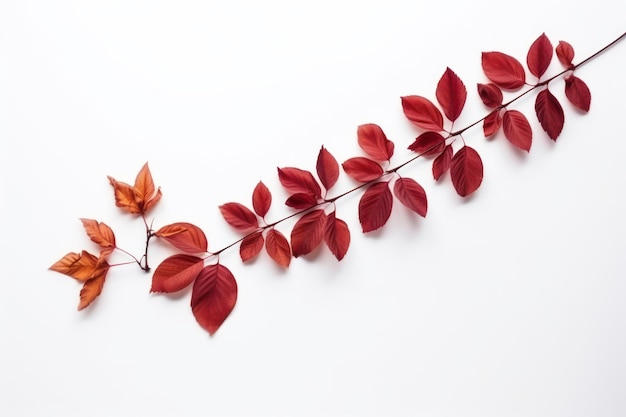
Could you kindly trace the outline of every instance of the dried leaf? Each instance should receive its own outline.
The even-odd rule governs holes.
[[[185,252],[192,253],[200,253],[207,252],[208,248],[208,243],[204,232],[197,226],[190,223],[182,222],[179,222],[164,226],[154,233],[154,235],[165,240],[177,248]]]
[[[286,200],[285,204],[290,207],[300,210],[310,208],[316,205],[318,200],[314,195],[301,193],[297,193],[292,195]]]
[[[136,177],[134,186],[116,180],[110,176],[107,177],[114,189],[114,193],[117,206],[132,214],[144,214],[150,210],[161,198],[162,194],[160,188],[156,190],[147,162],[146,162]]]
[[[98,272],[97,268],[102,266],[99,262],[99,258],[88,252],[83,250],[80,254],[72,252],[68,253],[58,261],[53,264],[49,269],[63,274],[72,277],[81,282],[85,282],[90,279],[96,276]]]
[[[450,68],[446,68],[446,70],[438,83],[436,90],[436,96],[439,103],[444,111],[444,113],[449,120],[454,121],[458,118],[462,111],[467,97],[467,91],[465,86],[461,80]]]
[[[481,99],[486,106],[492,108],[496,108],[502,105],[503,98],[503,94],[501,90],[497,85],[492,83],[484,84],[479,83],[477,86],[478,92]]]
[[[505,112],[502,120],[504,134],[509,142],[520,149],[529,152],[532,144],[532,132],[531,127],[526,117],[520,112],[516,110],[510,110]]]
[[[553,140],[556,140],[562,131],[564,124],[564,112],[557,98],[546,88],[537,94],[535,105],[535,110],[539,121],[543,129],[547,132],[549,137]]]
[[[291,233],[291,244],[293,255],[296,258],[300,256],[308,254],[318,247],[322,240],[323,239],[326,216],[324,210],[318,209],[309,212],[303,215],[296,223]]]
[[[316,167],[317,173],[320,180],[325,189],[328,190],[335,184],[339,176],[339,167],[338,163],[332,154],[322,146],[318,155]]]
[[[231,226],[236,229],[243,232],[249,232],[258,229],[259,225],[257,217],[250,209],[239,203],[233,202],[219,206],[219,209],[226,222]]]
[[[481,184],[483,176],[483,167],[481,159],[478,153],[472,148],[468,146],[463,146],[452,158],[450,167],[452,183],[455,189],[460,196],[465,197],[473,193]]]
[[[113,186],[114,190],[115,203],[117,207],[119,207],[131,214],[140,214],[141,210],[136,201],[133,189],[133,187],[126,183],[117,181],[110,176],[108,176],[109,182]]]
[[[560,62],[566,67],[571,67],[574,56],[574,50],[572,46],[567,42],[563,41],[559,41],[559,42],[556,48],[556,54]]]
[[[426,194],[422,186],[420,185],[414,180],[410,178],[399,178],[395,181],[394,188],[394,194],[402,204],[421,216],[425,218],[427,211],[427,199]]]
[[[105,281],[106,275],[108,268],[106,270],[97,276],[88,280],[84,283],[82,288],[80,292],[80,301],[78,307],[78,311],[82,310],[88,306],[101,294]]]
[[[540,79],[548,68],[550,64],[553,54],[552,45],[544,32],[532,44],[527,54],[527,64],[530,71],[534,76]]]
[[[350,242],[350,234],[348,226],[343,220],[336,218],[334,210],[326,218],[326,222],[324,230],[324,240],[328,248],[338,261],[342,260],[347,252]]]
[[[143,211],[147,202],[154,196],[156,192],[156,188],[151,174],[147,162],[141,169],[136,177],[134,188],[135,199],[141,211]]]
[[[364,233],[370,232],[378,229],[385,225],[390,216],[392,208],[393,198],[387,182],[378,182],[369,187],[363,194],[359,202],[359,219]]]
[[[309,171],[299,169],[299,168],[288,167],[286,168],[278,168],[278,174],[280,182],[286,190],[292,193],[312,194],[317,198],[321,198],[321,188],[313,176]]]
[[[374,159],[380,161],[386,161],[390,160],[394,152],[394,143],[388,140],[382,129],[377,124],[366,124],[358,127],[357,132],[358,143],[365,153]]]
[[[265,245],[268,255],[279,265],[285,268],[289,266],[291,258],[291,249],[289,243],[283,234],[277,230],[272,228],[267,233],[265,240]]]
[[[445,142],[445,138],[440,134],[436,132],[429,131],[419,135],[413,143],[409,145],[408,149],[421,155],[428,156],[435,156],[440,154],[446,146]]]
[[[103,249],[100,256],[107,256],[116,248],[115,236],[111,228],[104,223],[100,223],[95,220],[82,218],[80,219],[87,234],[93,242],[97,244]]]
[[[437,107],[429,100],[420,96],[413,95],[409,96],[401,97],[403,111],[406,117],[412,122],[421,128],[426,130],[439,131],[443,131],[443,116]]]
[[[363,157],[356,157],[346,160],[342,165],[342,166],[347,175],[359,182],[368,182],[377,179],[383,175],[383,169],[378,163],[370,159]]]
[[[443,174],[449,170],[450,164],[453,154],[452,145],[447,145],[442,153],[433,161],[432,170],[434,179],[437,181],[440,179]]]
[[[243,262],[246,262],[256,257],[260,252],[263,248],[264,244],[264,240],[263,235],[261,230],[250,235],[245,237],[242,241],[240,245],[240,255]]]
[[[482,52],[482,67],[484,72],[488,79],[500,87],[506,89],[514,90],[522,87],[525,83],[525,70],[519,61],[513,57],[500,52]]]
[[[236,303],[238,290],[236,281],[230,270],[221,264],[215,264],[204,267],[198,275],[194,283],[191,299],[191,305],[192,311],[198,323],[212,335],[216,332],[232,311]]]
[[[565,79],[565,92],[566,96],[571,103],[583,112],[588,112],[590,107],[591,95],[590,91],[586,83],[579,78],[573,75]]]
[[[252,199],[253,207],[257,215],[264,218],[268,211],[271,205],[272,197],[271,193],[267,187],[264,183],[260,181],[255,187]]]
[[[184,254],[176,254],[165,259],[162,263],[158,265],[153,275],[151,288],[150,292],[159,292],[170,293],[182,290],[192,283],[196,278],[202,269],[204,264],[204,260],[195,256]]]

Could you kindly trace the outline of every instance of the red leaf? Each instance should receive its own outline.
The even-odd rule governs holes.
[[[584,112],[588,112],[590,107],[591,95],[590,91],[586,83],[579,78],[573,75],[565,79],[565,92],[566,96],[571,103]]]
[[[359,182],[368,182],[376,179],[383,175],[383,168],[376,162],[364,157],[355,157],[347,160],[342,164],[342,166],[347,175]]]
[[[347,252],[350,242],[350,234],[348,226],[343,220],[336,218],[334,210],[327,216],[324,231],[324,240],[326,244],[338,261],[342,260]]]
[[[416,139],[408,148],[408,149],[421,155],[428,156],[434,156],[440,154],[446,146],[444,137],[440,134],[436,132],[429,131],[419,135]]]
[[[516,110],[510,110],[505,112],[502,121],[504,134],[511,144],[525,151],[529,152],[532,142],[532,132],[531,127],[526,117],[520,112]]]
[[[538,119],[541,125],[551,139],[556,140],[562,130],[564,123],[564,113],[562,108],[556,97],[546,88],[537,94],[535,105],[535,108]]]
[[[200,253],[208,251],[208,243],[204,232],[197,226],[190,223],[182,222],[178,222],[164,226],[156,232],[154,235],[160,238],[164,239],[175,247],[183,251],[191,253]]]
[[[305,255],[317,248],[323,239],[326,216],[325,211],[320,209],[318,210],[314,210],[303,215],[296,223],[291,233],[291,244],[293,255],[296,258],[302,255]]]
[[[260,217],[264,218],[268,211],[271,205],[272,197],[270,191],[264,183],[260,181],[256,186],[253,192],[252,201],[254,210]]]
[[[100,223],[95,220],[82,218],[80,219],[87,234],[93,242],[97,244],[103,249],[101,252],[101,256],[107,256],[116,248],[115,236],[111,228],[104,223]]]
[[[487,78],[497,85],[502,88],[514,90],[523,86],[525,82],[525,72],[523,67],[519,61],[509,55],[499,52],[482,52],[482,66]]]
[[[442,153],[433,161],[432,170],[434,179],[438,181],[444,173],[449,170],[450,164],[453,154],[452,145],[447,145]]]
[[[339,167],[338,163],[332,154],[328,151],[322,146],[318,155],[316,167],[317,173],[320,180],[325,189],[328,190],[335,184],[339,176]]]
[[[309,171],[303,170],[296,168],[288,167],[286,168],[278,168],[278,174],[280,182],[286,190],[292,193],[297,193],[312,194],[317,197],[321,197],[321,188],[313,176]]]
[[[429,100],[420,96],[412,95],[414,96],[409,96],[401,97],[402,105],[405,116],[412,122],[423,129],[428,130],[439,131],[443,131],[443,116],[437,107]]]
[[[574,56],[574,50],[572,46],[567,42],[563,41],[559,41],[559,42],[556,48],[556,54],[559,60],[565,67],[571,67]]]
[[[301,209],[305,209],[313,207],[317,204],[317,198],[311,194],[297,193],[292,195],[286,200],[285,204],[290,207],[301,210]]]
[[[359,219],[364,233],[370,232],[378,229],[385,225],[390,216],[392,208],[393,198],[387,182],[378,182],[369,187],[362,196],[359,202]]]
[[[380,161],[386,161],[390,160],[394,152],[394,143],[387,139],[382,129],[377,124],[366,124],[358,127],[357,132],[358,144],[363,150],[365,152],[374,159]]]
[[[279,265],[286,268],[289,266],[291,258],[291,249],[288,241],[282,233],[272,228],[267,233],[265,243],[266,250],[269,256]]]
[[[219,206],[219,209],[226,222],[231,226],[236,229],[243,232],[248,232],[257,229],[259,226],[257,216],[249,209],[240,203],[232,202]]]
[[[261,230],[250,235],[245,237],[242,241],[240,247],[240,255],[243,262],[245,262],[254,258],[259,254],[262,249],[264,245],[264,240],[263,235]]]
[[[216,332],[232,311],[236,303],[237,297],[237,284],[233,275],[229,269],[220,264],[215,264],[204,267],[196,279],[193,287],[191,299],[191,307],[194,315],[200,326],[206,330],[212,335]]]
[[[483,176],[483,167],[481,159],[478,153],[472,148],[468,146],[463,146],[453,157],[451,161],[451,177],[453,185],[459,195],[463,197],[467,196],[474,192],[481,184]]]
[[[484,84],[478,83],[477,87],[479,95],[483,102],[486,106],[492,108],[496,108],[501,105],[503,100],[503,96],[502,92],[498,86],[492,83]]]
[[[502,118],[500,110],[495,110],[486,117],[483,122],[483,129],[485,137],[488,137],[496,133],[500,128],[502,124]]]
[[[52,265],[49,269],[63,274],[72,277],[81,282],[85,282],[99,274],[99,268],[106,264],[106,262],[102,263],[95,255],[83,250],[80,254],[72,252],[69,253]]]
[[[527,64],[530,71],[534,76],[540,79],[548,68],[550,64],[553,54],[552,45],[545,33],[542,33],[533,43],[529,49],[527,56]]]
[[[436,96],[439,103],[443,109],[446,116],[449,120],[454,121],[458,118],[461,113],[465,103],[467,95],[467,91],[465,86],[458,76],[449,68],[446,68],[446,70],[438,83],[436,91]]]
[[[157,266],[152,278],[152,284],[150,292],[159,292],[170,293],[182,290],[193,282],[203,268],[204,260],[194,256],[183,254],[177,254],[167,258]]]
[[[410,178],[399,178],[395,181],[394,188],[394,193],[396,197],[405,206],[421,216],[425,218],[427,211],[427,199],[426,194],[422,186],[420,185],[414,180]]]

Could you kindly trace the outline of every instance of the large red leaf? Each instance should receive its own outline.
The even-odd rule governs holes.
[[[240,255],[243,262],[246,262],[254,258],[259,254],[262,249],[264,245],[264,240],[263,236],[262,231],[259,231],[247,236],[241,241],[240,248]]]
[[[164,226],[154,233],[154,235],[165,240],[177,248],[185,252],[194,253],[198,253],[207,252],[208,248],[208,244],[207,239],[204,233],[199,227],[187,222],[179,222]]]
[[[101,252],[101,256],[106,256],[114,250],[116,246],[115,237],[114,233],[110,227],[104,223],[100,223],[95,220],[82,218],[80,219],[87,234],[92,241],[104,249]]]
[[[465,146],[456,152],[451,161],[451,177],[453,185],[459,195],[463,197],[467,196],[474,192],[481,184],[483,176],[483,165],[479,155],[472,147]]]
[[[332,154],[322,146],[318,155],[316,167],[317,173],[320,180],[325,189],[328,190],[335,184],[339,176],[339,167],[338,163]]]
[[[399,178],[395,181],[394,188],[394,194],[402,204],[421,216],[425,218],[427,211],[427,199],[426,194],[422,186],[420,185],[414,180],[410,178]]]
[[[253,207],[255,211],[259,216],[263,218],[267,213],[271,205],[272,197],[271,193],[267,187],[264,183],[260,181],[255,187],[252,198]]]
[[[452,145],[447,145],[442,153],[433,161],[432,170],[434,179],[438,181],[444,173],[449,170],[450,164],[453,154]]]
[[[267,233],[265,240],[265,245],[268,255],[279,265],[286,268],[289,266],[291,258],[291,249],[288,241],[282,233],[272,228]]]
[[[461,113],[465,103],[467,95],[467,91],[465,86],[461,80],[450,68],[446,68],[446,70],[438,83],[436,90],[436,97],[444,112],[444,113],[449,120],[454,121],[458,118]]]
[[[364,233],[370,232],[378,229],[385,225],[390,216],[392,208],[393,198],[388,182],[378,182],[369,187],[362,196],[359,202],[359,219]]]
[[[410,145],[409,145],[408,149],[421,155],[428,156],[433,156],[437,155],[441,153],[445,147],[445,138],[440,134],[436,132],[429,131],[423,133],[417,137],[415,141]]]
[[[527,54],[527,64],[530,71],[534,76],[540,79],[548,68],[550,64],[553,54],[552,45],[545,33],[542,33],[532,44]]]
[[[195,256],[183,254],[176,254],[165,259],[162,263],[158,265],[153,275],[151,288],[150,292],[159,292],[172,293],[183,289],[192,283],[202,269],[204,264],[204,260]]]
[[[321,189],[318,183],[309,171],[298,169],[300,168],[287,167],[285,168],[278,168],[278,174],[280,182],[286,190],[292,193],[297,193],[312,194],[317,197],[321,197]]]
[[[333,255],[340,261],[343,259],[349,247],[350,241],[350,234],[348,226],[343,220],[336,218],[334,210],[327,216],[324,231],[324,240]]]
[[[513,57],[500,52],[482,52],[482,68],[488,79],[497,85],[502,88],[514,90],[523,86],[525,82],[525,70],[519,61]]]
[[[191,307],[194,315],[200,326],[206,330],[212,335],[216,332],[232,311],[236,303],[238,290],[236,281],[230,270],[221,264],[215,264],[204,267],[197,277],[193,287],[191,299]]]
[[[319,246],[323,238],[326,215],[323,209],[318,209],[304,214],[296,223],[291,233],[291,244],[293,255],[296,258],[309,253]]]
[[[574,56],[574,50],[572,46],[567,42],[563,41],[559,41],[559,42],[556,48],[556,54],[559,60],[565,67],[571,67]]]
[[[573,75],[565,79],[565,92],[566,96],[571,103],[584,112],[588,112],[590,107],[591,95],[590,91],[586,83],[579,78]]]
[[[379,178],[384,172],[381,166],[376,162],[364,157],[355,157],[347,160],[341,165],[346,173],[346,174],[357,181],[364,182],[368,182]]]
[[[223,217],[229,225],[238,230],[244,232],[248,232],[257,229],[259,226],[257,216],[250,209],[239,203],[232,202],[219,206],[219,209]]]
[[[358,145],[370,156],[376,160],[381,161],[386,161],[390,160],[394,152],[394,145],[392,141],[388,140],[382,129],[377,124],[366,124],[358,127],[357,132]]]
[[[548,135],[552,140],[556,140],[562,130],[564,123],[564,112],[557,98],[546,88],[537,94],[535,105],[535,109],[539,122]]]
[[[439,131],[443,131],[443,116],[437,107],[429,100],[420,96],[413,95],[409,96],[401,97],[402,106],[405,116],[412,122],[423,129],[428,130]]]
[[[503,99],[503,94],[499,87],[492,83],[484,84],[478,83],[477,87],[479,95],[484,104],[488,107],[493,108],[499,107],[502,103]]]
[[[531,127],[526,117],[520,112],[516,110],[509,110],[504,113],[502,122],[504,134],[507,139],[510,143],[519,148],[528,152],[530,150],[532,143],[532,132]]]
[[[483,129],[485,137],[488,137],[496,133],[500,128],[502,124],[502,118],[500,110],[494,110],[484,119],[483,124]]]

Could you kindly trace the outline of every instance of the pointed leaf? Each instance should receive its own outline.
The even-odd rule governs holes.
[[[83,250],[80,254],[72,252],[67,254],[48,269],[72,277],[81,282],[85,282],[95,276],[100,271],[96,270],[99,266],[99,258],[88,252]]]
[[[183,254],[176,254],[165,259],[162,263],[158,265],[153,275],[151,288],[150,292],[159,292],[170,293],[182,290],[192,283],[202,269],[204,264],[204,260],[195,256]]]
[[[564,123],[564,113],[562,108],[556,97],[546,88],[537,94],[535,105],[536,114],[541,125],[551,139],[556,140],[562,130]]]
[[[437,107],[429,100],[420,96],[413,95],[411,96],[401,97],[402,105],[405,116],[412,122],[423,129],[428,130],[439,131],[443,131],[443,116]]]
[[[304,214],[296,223],[291,233],[291,244],[293,255],[296,258],[302,255],[305,255],[317,248],[323,239],[326,216],[324,210],[318,209]]]
[[[285,268],[289,266],[291,258],[291,249],[289,243],[283,234],[277,230],[272,228],[267,233],[265,243],[266,250],[269,256],[279,265]]]
[[[91,304],[101,293],[105,282],[106,274],[108,271],[108,266],[104,271],[95,277],[88,280],[84,283],[82,288],[80,292],[80,301],[78,307],[78,311],[82,310]]]
[[[499,87],[493,83],[483,84],[478,83],[477,86],[478,92],[481,99],[486,106],[491,108],[495,108],[499,107],[502,103],[503,99],[503,94]]]
[[[447,145],[442,153],[433,161],[432,170],[434,179],[437,181],[440,179],[443,174],[449,170],[450,164],[453,154],[452,145]]]
[[[311,194],[297,193],[292,195],[286,200],[285,204],[290,207],[300,210],[310,208],[317,204],[317,198]]]
[[[370,232],[378,229],[385,225],[390,216],[392,208],[393,198],[387,182],[378,182],[369,187],[362,196],[359,202],[359,219],[364,233]]]
[[[500,52],[482,52],[482,68],[488,79],[500,87],[513,90],[518,89],[524,85],[525,81],[525,70],[519,61],[511,56]]]
[[[327,246],[338,261],[342,260],[347,252],[350,242],[350,234],[348,226],[343,220],[336,218],[334,210],[327,216],[324,231],[324,240]]]
[[[223,217],[228,224],[239,231],[245,232],[249,232],[253,230],[258,229],[259,225],[257,217],[252,211],[240,203],[231,202],[219,206],[219,209]]]
[[[123,182],[116,181],[113,177],[108,176],[109,182],[113,186],[114,190],[115,203],[117,207],[119,207],[131,214],[140,214],[141,210],[136,201],[133,189],[130,185]]]
[[[436,91],[436,96],[439,103],[444,111],[444,113],[448,119],[454,122],[462,112],[467,96],[467,91],[465,86],[461,80],[450,68],[446,68],[446,70],[438,83]]]
[[[586,83],[579,78],[573,75],[565,79],[565,92],[566,96],[571,103],[578,108],[584,112],[588,112],[590,107],[591,95],[590,91]]]
[[[278,174],[280,182],[286,190],[292,193],[297,193],[312,194],[318,198],[321,198],[321,188],[313,176],[309,171],[291,167],[284,168],[278,168]]]
[[[451,177],[453,185],[458,194],[463,197],[467,196],[474,192],[480,186],[483,176],[483,165],[479,154],[472,148],[468,146],[463,146],[453,157],[451,161]]]
[[[145,202],[147,201],[155,194],[156,190],[153,179],[148,166],[148,163],[146,162],[141,169],[136,177],[134,188],[134,192],[136,201],[139,207],[143,208]]]
[[[386,161],[390,160],[394,152],[394,143],[388,140],[382,129],[377,124],[366,124],[358,127],[357,132],[358,144],[369,156],[378,161]]]
[[[320,180],[325,189],[328,190],[335,184],[339,176],[339,167],[338,163],[332,154],[322,146],[318,155],[316,167],[317,173]]]
[[[505,112],[502,121],[504,134],[509,142],[520,149],[529,152],[532,144],[532,132],[531,127],[526,117],[520,112],[516,110],[510,110]]]
[[[190,223],[182,222],[178,222],[163,227],[153,234],[154,235],[165,240],[180,250],[190,253],[202,253],[208,251],[208,243],[204,232],[197,226]]]
[[[566,67],[571,67],[572,63],[575,53],[573,47],[567,42],[563,41],[559,41],[559,42],[556,48],[556,54],[560,62]]]
[[[101,253],[101,256],[106,256],[112,252],[116,248],[115,240],[115,236],[111,228],[104,223],[100,223],[95,220],[82,218],[80,219],[87,234],[93,242],[97,244],[104,249]]]
[[[414,180],[410,178],[399,178],[395,181],[394,188],[394,194],[402,204],[421,216],[425,218],[427,211],[427,199],[426,194],[422,186],[420,185]]]
[[[356,157],[346,160],[342,165],[342,166],[347,175],[359,182],[368,182],[379,178],[384,172],[381,166],[376,162],[370,159],[363,157]]]
[[[212,335],[216,332],[232,311],[236,303],[238,290],[236,281],[230,270],[221,264],[215,264],[204,267],[197,277],[193,287],[191,299],[191,307],[194,315],[200,326],[206,330]]]
[[[260,181],[255,187],[252,199],[253,207],[257,215],[264,218],[268,211],[271,205],[272,197],[271,193],[267,187],[264,183]]]
[[[485,137],[488,137],[496,133],[500,128],[502,124],[502,118],[500,110],[495,110],[487,116],[483,122],[483,129]]]
[[[445,138],[440,134],[436,132],[429,131],[419,135],[416,139],[408,148],[408,149],[421,155],[428,156],[433,156],[438,155],[442,152],[446,145],[445,142]]]
[[[553,54],[552,45],[545,33],[542,33],[532,44],[527,54],[527,64],[530,71],[534,76],[540,79],[548,68],[550,64]]]
[[[240,245],[240,255],[243,262],[246,262],[254,258],[259,254],[262,249],[264,245],[264,240],[263,235],[261,230],[250,235],[245,237],[242,241]]]

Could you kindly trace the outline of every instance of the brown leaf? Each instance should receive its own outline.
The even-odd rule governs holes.
[[[161,197],[161,193],[160,189],[156,190],[156,188],[147,162],[146,162],[136,177],[134,188],[134,194],[136,202],[140,210],[144,214],[158,202]]]
[[[98,257],[88,252],[83,250],[80,254],[72,252],[69,253],[52,265],[49,269],[66,275],[74,278],[81,282],[85,282],[95,276],[99,266]]]
[[[97,222],[96,220],[80,218],[87,234],[93,242],[97,244],[103,249],[100,254],[101,257],[109,255],[116,247],[115,240],[115,236],[111,228],[106,224]]]
[[[129,213],[134,214],[140,214],[141,210],[136,201],[133,189],[129,184],[122,182],[117,181],[110,176],[108,176],[109,182],[113,186],[114,190],[115,202],[116,206],[121,208]]]
[[[78,311],[82,310],[88,306],[101,294],[105,281],[106,275],[108,267],[104,272],[95,277],[88,280],[84,283],[82,288],[80,292],[80,301],[78,307]]]

